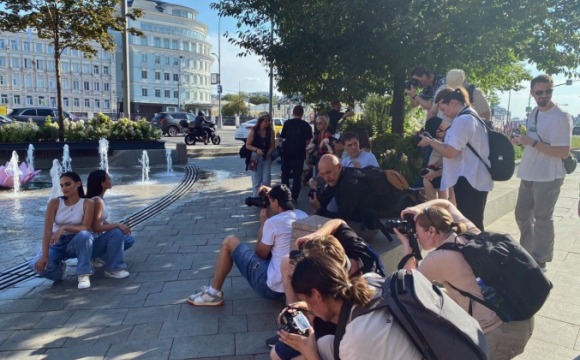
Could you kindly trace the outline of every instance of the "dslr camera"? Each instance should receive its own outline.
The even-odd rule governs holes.
[[[299,310],[293,308],[289,308],[280,315],[280,321],[281,325],[280,329],[287,331],[291,333],[308,336],[308,329],[310,328],[310,324],[306,316]]]
[[[245,204],[248,206],[253,206],[257,207],[266,208],[270,205],[269,204],[268,192],[264,190],[264,191],[260,192],[258,196],[254,197],[250,196],[245,199]]]
[[[407,90],[411,90],[414,86],[414,88],[420,87],[421,84],[420,83],[417,79],[413,78],[412,78],[405,81],[405,86]]]
[[[422,258],[421,251],[419,247],[418,242],[416,235],[414,215],[410,214],[406,214],[403,218],[395,218],[387,219],[384,224],[386,231],[393,232],[393,229],[397,229],[401,233],[407,236],[414,255],[417,260],[421,260]]]
[[[417,147],[422,138],[420,135],[422,135],[431,139],[432,138],[433,138],[429,132],[424,131],[424,132],[416,134],[411,140],[412,143],[414,147]]]

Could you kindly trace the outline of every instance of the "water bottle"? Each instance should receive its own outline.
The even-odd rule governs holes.
[[[491,304],[494,304],[496,299],[496,292],[494,288],[485,284],[484,280],[477,276],[476,280],[481,290],[482,295],[485,301]]]

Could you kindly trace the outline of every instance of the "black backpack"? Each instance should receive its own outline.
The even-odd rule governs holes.
[[[467,143],[467,147],[478,157],[488,170],[493,181],[506,181],[512,178],[515,170],[515,152],[513,146],[507,136],[490,128],[475,112],[468,108],[460,112],[458,115],[469,114],[476,118],[484,127],[488,135],[490,153],[488,158],[490,162],[490,166],[487,165],[481,157],[469,143]]]
[[[480,359],[484,360],[488,358],[487,342],[478,322],[466,312],[437,286],[431,283],[418,270],[399,270],[386,279],[374,277],[367,278],[369,285],[382,289],[382,295],[371,301],[366,307],[358,307],[352,310],[352,319],[370,312],[387,309],[425,359],[430,360],[439,359],[443,360],[454,359]],[[339,360],[339,345],[344,335],[349,316],[353,305],[345,302],[341,310],[334,340],[334,359]]]
[[[548,297],[552,284],[545,275],[534,259],[510,235],[497,233],[483,232],[478,235],[468,234],[459,235],[469,240],[465,245],[457,243],[445,243],[436,249],[459,251],[463,255],[479,282],[483,281],[480,285],[484,299],[450,285],[462,294],[494,311],[504,322],[528,320],[540,309]]]

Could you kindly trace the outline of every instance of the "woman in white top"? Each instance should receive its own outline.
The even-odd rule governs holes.
[[[77,258],[76,272],[78,279],[78,289],[90,288],[90,281],[89,277],[92,273],[91,256],[93,241],[93,234],[89,231],[93,216],[93,200],[86,199],[79,175],[73,172],[64,172],[60,178],[60,184],[63,196],[49,201],[46,213],[42,243],[42,247],[37,256],[31,261],[30,266],[41,276],[57,282],[63,280],[66,275],[66,267],[64,260],[71,258]]]
[[[120,223],[112,223],[108,222],[109,212],[103,199],[106,191],[112,188],[112,182],[108,174],[103,170],[95,170],[89,174],[87,182],[87,197],[94,201],[94,214],[92,224],[92,230],[95,237],[93,249],[93,257],[103,261],[104,265],[99,261],[93,262],[104,267],[106,277],[119,279],[129,277],[129,272],[125,270],[127,266],[124,260],[124,249],[131,247],[135,240],[131,234],[131,230],[127,225]]]

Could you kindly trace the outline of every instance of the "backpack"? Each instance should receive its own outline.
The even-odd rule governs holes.
[[[426,360],[443,359],[488,359],[487,342],[478,322],[438,287],[427,279],[417,270],[399,270],[387,278],[367,278],[369,285],[382,289],[382,295],[373,300],[366,307],[357,307],[353,310],[351,319],[375,311],[387,309],[392,315],[394,319],[402,328]],[[353,305],[346,302],[341,310],[334,340],[334,359],[339,360],[339,345],[345,333],[347,322]]]
[[[552,287],[552,283],[548,279],[534,259],[510,235],[496,233],[484,232],[478,235],[468,234],[459,235],[469,240],[465,245],[457,243],[445,243],[436,249],[451,250],[460,252],[470,266],[482,289],[483,299],[451,286],[462,294],[494,311],[503,322],[528,320],[540,309],[546,300]]]
[[[241,147],[239,151],[239,155],[241,159],[242,158],[247,159],[250,155],[251,157],[251,151],[247,149],[246,144],[245,146],[245,142]]]
[[[469,114],[476,118],[484,127],[488,135],[490,153],[488,158],[490,162],[490,166],[487,165],[481,157],[469,143],[467,143],[467,147],[476,155],[485,166],[491,175],[492,180],[497,181],[507,181],[513,176],[515,169],[515,152],[513,146],[507,136],[488,127],[488,125],[475,113],[469,109],[466,109],[457,115]]]

